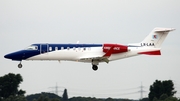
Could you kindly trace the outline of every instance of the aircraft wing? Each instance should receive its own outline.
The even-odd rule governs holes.
[[[92,61],[104,62],[109,63],[109,59],[107,59],[111,56],[114,46],[113,46],[102,56],[88,56],[80,58],[80,60],[92,60],[90,61],[94,60]]]
[[[88,60],[86,61],[91,61],[94,60],[92,61],[104,62],[109,63],[108,57],[102,57],[104,56],[100,57],[89,57],[91,56],[87,57],[80,58],[80,60],[84,61]]]

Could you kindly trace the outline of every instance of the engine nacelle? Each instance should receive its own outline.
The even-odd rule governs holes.
[[[103,52],[105,52],[105,53],[109,51],[111,48],[112,47],[114,47],[112,51],[112,54],[120,53],[127,52],[128,51],[128,47],[124,45],[116,44],[104,44],[103,47]]]

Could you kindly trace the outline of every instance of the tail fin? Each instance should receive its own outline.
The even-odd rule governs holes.
[[[149,46],[157,48],[160,48],[161,45],[169,32],[175,30],[174,28],[154,28],[152,32],[141,42],[141,46]]]

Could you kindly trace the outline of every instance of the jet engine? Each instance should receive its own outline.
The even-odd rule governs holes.
[[[107,53],[113,46],[112,54],[121,53],[129,51],[128,50],[128,46],[123,45],[119,44],[104,44],[103,47],[103,52]]]

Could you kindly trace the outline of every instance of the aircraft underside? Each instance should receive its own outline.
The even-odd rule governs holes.
[[[77,52],[77,51],[75,52],[71,51],[67,52],[61,51],[51,52],[47,53],[34,56],[27,59],[25,60],[49,60],[53,61],[51,60],[58,61],[70,61],[79,62],[90,63],[92,64],[92,68],[93,70],[97,70],[98,68],[99,63],[106,62],[101,58],[99,58],[105,54],[105,53],[101,51],[102,49],[103,48],[99,48],[99,52],[97,51],[98,49],[95,49],[93,53],[93,49],[91,52]],[[108,62],[121,59],[126,58],[133,56],[139,55],[136,53],[138,52],[134,52],[128,51],[129,52],[121,53],[117,53],[113,54],[109,57],[108,58]]]

